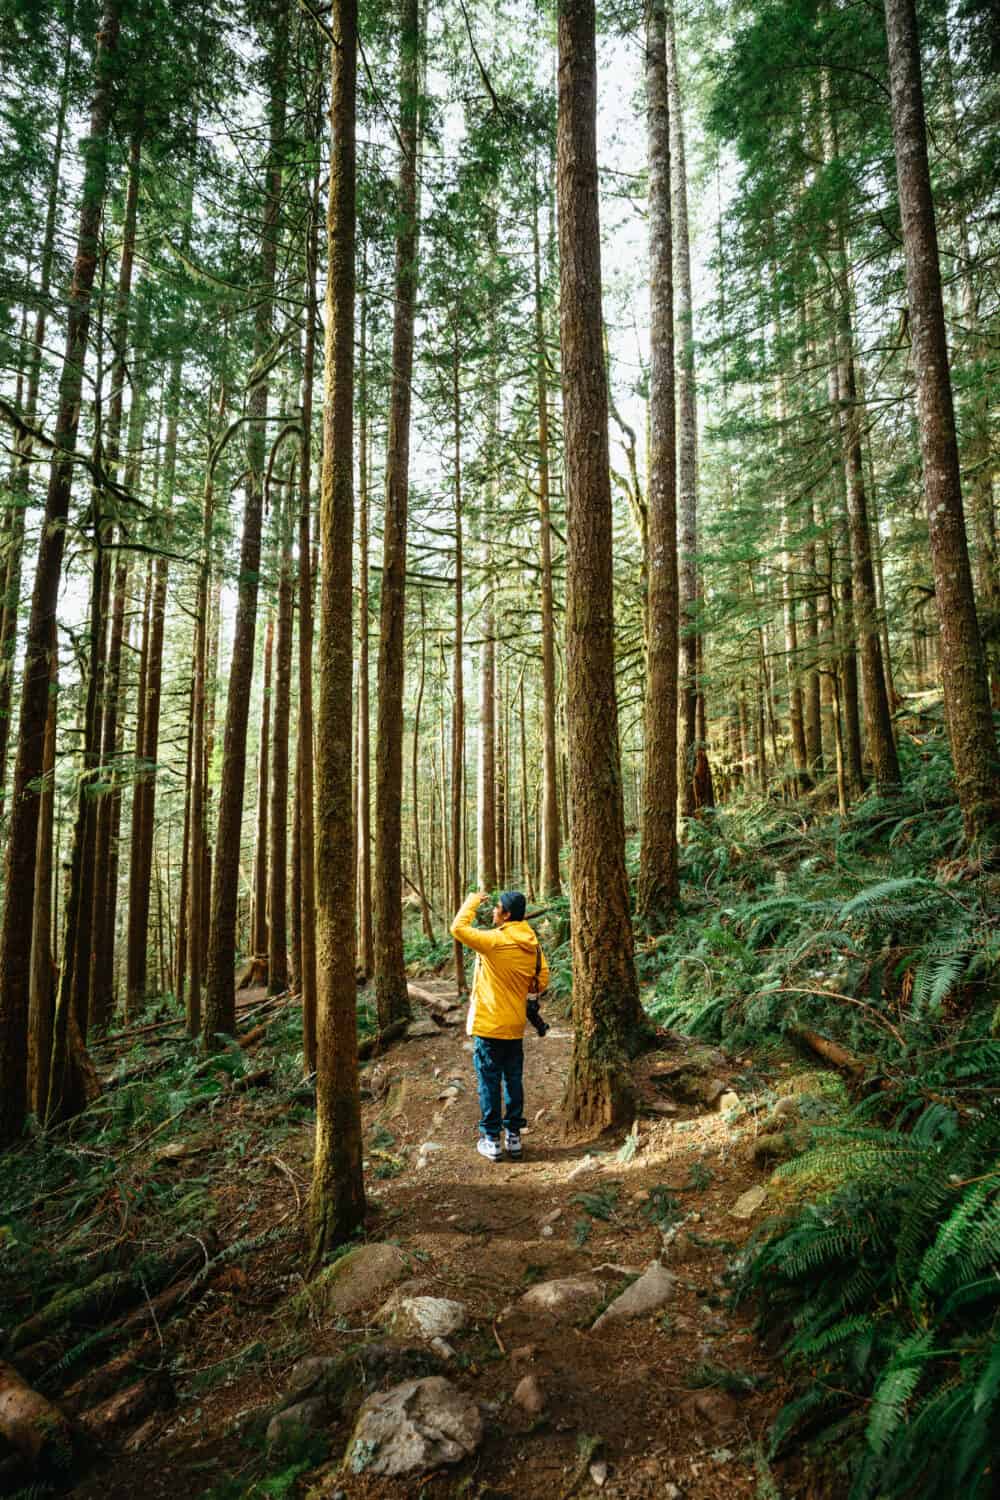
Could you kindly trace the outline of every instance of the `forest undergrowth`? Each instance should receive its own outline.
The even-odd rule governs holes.
[[[665,947],[648,949],[640,961],[653,983],[649,1011],[660,1024],[751,1053],[758,1062],[788,1042],[823,1047],[849,1083],[849,1108],[814,1099],[787,1140],[794,1157],[775,1174],[787,1207],[759,1230],[733,1267],[734,1296],[757,1301],[762,1335],[784,1354],[799,1389],[772,1429],[772,1457],[794,1446],[830,1470],[831,1493],[849,1492],[853,1500],[941,1494],[973,1498],[995,1493],[1000,1414],[1000,877],[965,853],[943,734],[901,737],[902,792],[890,800],[871,797],[844,819],[814,816],[804,804],[747,806],[690,825],[684,856],[687,911]]]
[[[731,1264],[732,1298],[755,1306],[766,1347],[784,1359],[795,1388],[771,1431],[770,1461],[806,1462],[815,1493],[876,1497],[991,1494],[993,1456],[1000,1446],[1000,1058],[998,876],[964,851],[943,733],[900,738],[905,783],[898,798],[864,800],[845,821],[823,809],[824,789],[797,803],[761,802],[719,810],[689,824],[682,854],[683,908],[667,937],[636,940],[645,1009],[658,1027],[716,1044],[743,1058],[754,1097],[772,1105],[775,1068],[794,1051],[822,1052],[830,1080],[791,1109],[769,1201],[777,1207]],[[291,1272],[297,1231],[294,1206],[275,1216],[263,1179],[286,1170],[281,1151],[313,1118],[313,1084],[303,1077],[301,1015],[282,996],[242,1012],[242,1035],[207,1059],[172,1018],[168,996],[139,1029],[95,1046],[103,1095],[83,1116],[3,1157],[0,1232],[0,1330],[6,1350],[28,1370],[40,1390],[62,1389],[72,1371],[117,1348],[120,1309],[151,1304],[183,1259],[180,1298],[192,1312],[219,1271],[269,1251]],[[568,903],[546,908],[544,930],[553,975],[548,1005],[558,1015],[571,991]],[[445,965],[447,950],[414,935],[406,952],[412,972]],[[381,1179],[402,1169],[391,1142],[371,1140],[368,1170]],[[244,1185],[222,1220],[219,1177],[236,1175]],[[236,1096],[242,1100],[210,1156],[202,1154]],[[189,1352],[170,1376],[179,1385],[214,1378],[188,1370]],[[371,1036],[374,1014],[361,991],[358,1037]],[[231,1355],[219,1378],[259,1355],[251,1347]]]

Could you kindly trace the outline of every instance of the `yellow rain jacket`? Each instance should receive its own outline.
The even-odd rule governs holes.
[[[526,921],[508,921],[501,927],[487,931],[474,928],[473,922],[477,907],[476,893],[468,897],[449,928],[453,937],[478,954],[472,986],[467,1032],[471,1035],[500,1039],[520,1039],[524,1034],[529,983],[534,976],[539,945],[535,933]],[[544,990],[548,984],[549,968],[543,953],[539,971],[539,989]]]

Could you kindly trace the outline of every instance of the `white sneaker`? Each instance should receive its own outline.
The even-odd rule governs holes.
[[[500,1161],[502,1154],[502,1149],[499,1141],[486,1136],[479,1136],[477,1147],[478,1153],[491,1161]]]
[[[505,1130],[504,1135],[504,1144],[507,1154],[513,1158],[518,1158],[522,1156],[522,1146],[520,1133],[515,1131]]]

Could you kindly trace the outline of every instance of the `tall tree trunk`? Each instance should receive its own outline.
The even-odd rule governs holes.
[[[249,462],[239,576],[240,580],[228,689],[216,850],[212,875],[211,919],[208,944],[203,1036],[206,1050],[218,1046],[218,1035],[232,1035],[235,1029],[235,962],[239,871],[246,762],[246,745],[252,678],[260,561],[268,382],[264,377],[254,386],[246,406],[251,420],[247,445]],[[272,30],[269,147],[265,174],[260,278],[254,335],[254,361],[262,360],[272,342],[274,288],[280,227],[283,140],[285,132],[288,0],[274,0],[268,12]]]
[[[452,733],[451,742],[451,810],[449,864],[449,902],[452,911],[457,911],[462,901],[462,861],[465,807],[464,800],[465,725],[464,702],[464,630],[463,625],[464,575],[460,365],[460,326],[457,313],[453,315],[452,380],[452,412],[453,416],[455,567]],[[452,947],[457,993],[462,997],[466,990],[463,948],[456,939]]]
[[[359,416],[359,632],[358,705],[358,821],[359,969],[366,981],[371,975],[374,963],[371,823],[369,619],[369,494],[367,348],[367,245],[366,241],[361,264],[363,280],[361,289],[358,391]]]
[[[564,1105],[573,1125],[597,1130],[632,1113],[625,1057],[640,1046],[645,1027],[638,997],[624,853],[624,825],[614,666],[612,515],[608,444],[607,385],[603,357],[596,137],[596,60],[594,0],[564,0],[559,13],[558,171],[562,360],[567,512],[566,694],[572,817],[571,917],[573,969],[574,1050]]]
[[[376,779],[374,976],[379,1029],[409,1014],[402,932],[402,874],[403,698],[405,657],[405,609],[411,391],[419,229],[417,195],[420,24],[418,0],[400,0],[399,180],[398,185],[392,371],[388,431],[379,650]]]
[[[317,723],[317,841],[318,1041],[315,1157],[309,1207],[309,1268],[318,1270],[327,1252],[350,1236],[364,1222],[365,1204],[357,1065],[355,961],[355,844],[352,817],[351,725],[352,641],[354,287],[356,161],[355,126],[357,22],[356,0],[333,0],[330,182],[327,225],[329,271],[326,296],[325,345],[326,392],[320,525],[323,563],[321,586],[319,665],[320,696]]]
[[[834,560],[839,588],[839,606],[835,618],[835,630],[837,642],[837,668],[840,681],[846,781],[849,800],[856,800],[864,788],[854,613],[854,574],[850,528],[847,518],[846,467],[840,464],[834,475]],[[836,449],[841,455],[846,451],[843,429],[843,412],[838,353],[834,336],[831,347],[828,387]]]
[[[268,986],[270,994],[283,993],[288,987],[287,905],[289,753],[293,616],[292,560],[286,509],[282,523],[284,535],[280,565],[275,656],[275,680],[270,801],[270,820]]]
[[[0,813],[4,806],[13,688],[14,661],[20,601],[25,510],[29,499],[33,440],[26,432],[16,443],[12,489],[14,497],[5,576],[2,619],[0,623]],[[66,7],[63,63],[48,186],[46,217],[40,258],[35,327],[27,371],[24,419],[29,430],[36,423],[43,351],[45,347],[59,195],[62,154],[69,95],[74,30],[75,2],[70,0]]]
[[[556,726],[555,635],[552,569],[552,533],[550,511],[550,460],[547,361],[542,291],[540,241],[538,221],[539,198],[536,173],[532,224],[533,240],[535,351],[538,420],[538,475],[539,483],[542,691],[542,858],[540,877],[542,896],[552,899],[562,894],[559,864],[560,836]]]
[[[670,186],[670,131],[663,0],[650,0],[647,12],[646,47],[646,77],[649,180],[650,299],[651,309],[649,425],[647,655],[644,737],[645,752],[638,908],[650,932],[664,932],[678,898],[677,827],[678,587],[676,484],[676,434],[674,392],[673,268]]]
[[[522,877],[529,901],[535,901],[534,878],[531,857],[527,760],[527,747],[524,678],[522,670],[518,688],[520,735],[521,773],[521,789],[520,849],[521,855]]]
[[[166,557],[158,556],[155,565],[150,606],[149,644],[145,685],[145,701],[142,719],[143,733],[139,767],[133,793],[133,834],[130,866],[129,931],[127,946],[126,1013],[131,1016],[139,1011],[146,997],[148,940],[155,816],[156,773],[158,753],[168,566]]]
[[[30,1058],[31,1104],[37,1119],[42,1122],[46,1117],[56,993],[52,946],[52,892],[54,868],[53,843],[55,796],[54,779],[58,701],[58,644],[56,622],[52,619],[50,698],[43,751],[43,782],[40,803],[30,965]]]
[[[479,655],[479,714],[477,780],[477,882],[481,890],[492,891],[498,888],[498,873],[496,859],[496,776],[495,623],[489,540],[484,543],[484,599],[482,611],[482,642]]]
[[[313,688],[313,579],[311,556],[312,427],[315,368],[315,330],[317,322],[318,237],[319,230],[320,116],[318,111],[315,131],[317,155],[306,245],[306,327],[304,343],[301,406],[302,432],[298,467],[299,489],[298,535],[299,568],[299,712],[297,746],[298,826],[300,846],[300,984],[302,1000],[304,1066],[307,1073],[315,1072],[317,1008]]]
[[[844,427],[848,509],[853,567],[854,620],[861,661],[867,750],[877,790],[882,796],[899,789],[900,775],[892,729],[890,708],[884,672],[878,622],[877,600],[862,460],[859,405],[856,387],[850,322],[842,330],[841,398],[844,403]]]
[[[928,164],[920,56],[914,0],[885,0],[893,131],[902,222],[909,311],[929,533],[941,636],[941,662],[945,705],[958,797],[967,838],[996,839],[1000,823],[1000,767],[984,657],[976,614],[964,519],[934,212]]]
[[[17,1140],[23,1127],[27,1105],[27,1034],[32,915],[39,811],[38,793],[33,788],[42,770],[50,675],[51,622],[55,614],[73,475],[70,455],[76,444],[93,287],[107,175],[107,141],[112,107],[113,63],[120,25],[120,0],[106,0],[96,47],[94,71],[95,81],[83,182],[78,238],[69,298],[66,343],[59,388],[53,455],[27,635],[11,816],[5,855],[3,924],[0,939],[0,1147]]]
[[[271,714],[272,716],[274,621],[273,613],[268,611],[263,662],[263,690],[261,720],[258,748],[256,830],[250,946],[255,959],[263,961],[268,953],[268,921],[267,898],[268,858]]]
[[[686,817],[695,811],[694,778],[696,757],[697,657],[698,638],[696,621],[698,605],[697,540],[697,422],[692,292],[685,146],[673,3],[664,10],[669,124],[669,169],[671,177],[671,219],[674,282],[678,321],[677,408],[679,431],[677,479],[679,564],[680,653],[679,724],[678,736],[681,806]]]
[[[507,889],[507,800],[508,796],[507,777],[508,772],[504,729],[505,725],[506,703],[500,666],[494,651],[494,683],[493,692],[494,714],[494,826],[496,882],[501,889]]]
[[[420,806],[419,787],[419,762],[420,724],[426,673],[425,600],[421,591],[420,596],[420,669],[414,715],[411,770],[412,792],[412,823],[417,891],[421,906],[421,919],[424,936],[433,945],[436,941],[425,885],[421,845],[419,810]]]

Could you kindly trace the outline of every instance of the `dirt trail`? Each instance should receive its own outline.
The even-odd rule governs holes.
[[[685,1059],[685,1050],[652,1053],[638,1068],[644,1110],[631,1144],[623,1133],[588,1145],[567,1144],[559,1135],[558,1114],[572,1036],[562,1023],[541,1040],[529,1027],[525,1040],[525,1159],[491,1163],[476,1153],[478,1110],[470,1041],[453,1026],[395,1046],[365,1073],[372,1095],[364,1105],[371,1210],[368,1239],[396,1241],[414,1260],[412,1290],[462,1300],[469,1309],[469,1326],[451,1340],[456,1355],[444,1371],[481,1404],[487,1433],[472,1470],[441,1471],[420,1482],[391,1482],[330,1468],[313,1494],[348,1497],[470,1496],[470,1500],[558,1500],[568,1492],[656,1500],[708,1500],[757,1494],[756,1451],[781,1395],[781,1374],[758,1349],[747,1318],[726,1309],[723,1276],[727,1258],[753,1227],[730,1214],[735,1201],[763,1175],[750,1161],[751,1114],[671,1102],[649,1076]],[[132,1482],[151,1497],[198,1495],[239,1466],[234,1440],[223,1435],[234,1415],[267,1403],[283,1390],[292,1357],[195,1398],[184,1393],[129,1460]],[[595,1275],[608,1301],[656,1257],[677,1277],[672,1299],[656,1314],[596,1330],[527,1313],[517,1301],[532,1284],[570,1275]],[[282,1302],[297,1282],[298,1247],[280,1251],[209,1308],[216,1349],[201,1328],[197,1360],[203,1366],[258,1336],[272,1347]],[[281,1145],[282,1174],[273,1173],[258,1215],[261,1228],[288,1211],[291,1187],[301,1201],[308,1184],[311,1132],[305,1129]],[[381,1296],[347,1327],[315,1326],[309,1332],[308,1353],[337,1353],[373,1326]],[[511,1398],[526,1373],[535,1377],[546,1402],[541,1416],[529,1416]],[[579,1455],[587,1439],[599,1440],[597,1486]],[[106,1477],[75,1492],[104,1500],[120,1492]],[[715,1056],[719,1084],[731,1084],[740,1068]],[[351,1431],[345,1424],[331,1447],[338,1461]],[[734,1083],[744,1105],[753,1101],[744,1077]],[[450,998],[448,984],[420,981],[429,990]]]

